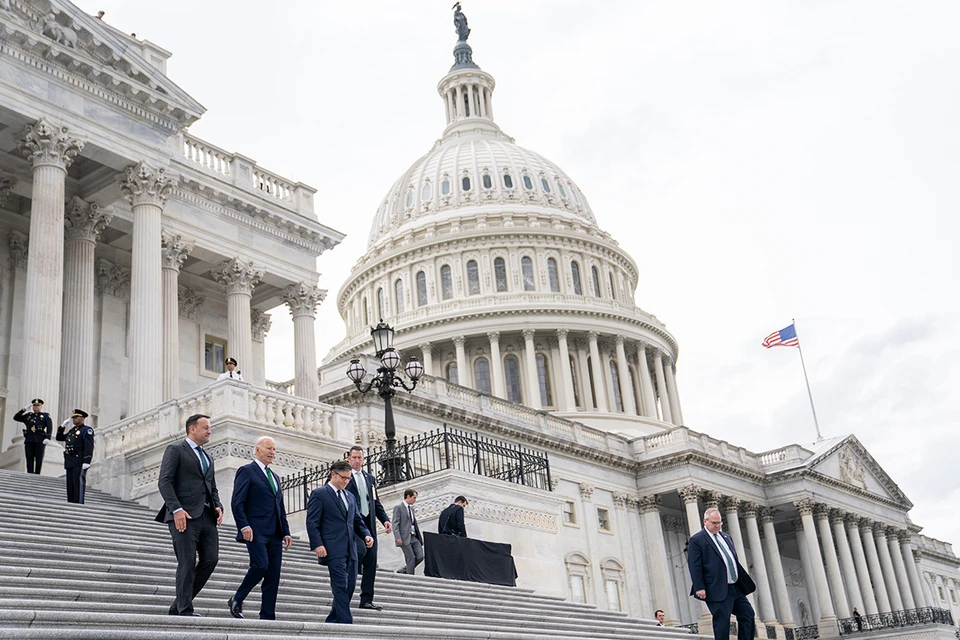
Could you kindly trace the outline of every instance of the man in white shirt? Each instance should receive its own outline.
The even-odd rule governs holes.
[[[227,358],[224,362],[227,371],[219,375],[217,379],[218,382],[222,380],[229,379],[240,381],[245,381],[241,373],[237,368],[238,362],[233,358]]]

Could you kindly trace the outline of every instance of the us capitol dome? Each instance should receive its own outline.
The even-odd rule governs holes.
[[[474,63],[469,45],[462,39],[454,50],[455,64],[437,85],[447,120],[441,138],[397,179],[381,201],[370,229],[367,249],[338,293],[337,306],[346,326],[346,338],[327,355],[326,365],[370,350],[370,327],[382,319],[396,329],[396,347],[403,357],[416,356],[422,359],[427,373],[485,393],[610,431],[650,434],[683,422],[675,375],[679,346],[661,321],[635,304],[635,293],[640,275],[636,262],[600,227],[583,191],[559,166],[537,153],[517,145],[495,122],[493,106],[494,78]]]

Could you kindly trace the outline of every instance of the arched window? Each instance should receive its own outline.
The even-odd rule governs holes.
[[[368,303],[365,297],[362,304],[363,308],[363,325],[369,325]]]
[[[507,395],[507,400],[518,403],[522,403],[522,393],[519,362],[517,357],[513,355],[509,355],[504,358],[504,371]]]
[[[381,321],[386,317],[385,309],[385,305],[384,292],[382,288],[378,288],[377,293],[377,304],[378,316]]]
[[[588,356],[587,361],[587,367],[588,379],[592,403],[591,407],[594,408],[598,407],[597,400],[597,396],[596,383],[594,378],[592,362],[592,358]]]
[[[524,257],[521,260],[521,266],[523,282],[523,287],[525,291],[535,291],[535,285],[532,258]]]
[[[522,179],[525,190],[533,190],[534,186],[531,178],[527,175],[523,175]]]
[[[571,553],[565,560],[566,569],[570,588],[570,597],[572,602],[581,604],[589,602],[588,597],[590,591],[590,563],[583,554],[576,553]]]
[[[614,398],[616,410],[617,412],[624,412],[618,369],[616,364],[612,359],[609,364],[611,374]]]
[[[468,176],[464,176],[461,182],[462,190],[466,192],[466,191],[470,191],[471,187],[471,182],[469,177]]]
[[[583,295],[580,273],[580,269],[579,264],[575,261],[571,261],[571,273],[573,284],[573,290],[576,295]]]
[[[566,193],[563,186],[562,182],[558,181],[557,185],[558,187],[559,192],[562,198],[566,199],[567,197]]]
[[[484,189],[492,189],[492,177],[488,174],[484,174],[482,177],[482,185]]]
[[[596,266],[591,266],[592,279],[593,283],[595,297],[600,298],[602,294],[601,292],[600,285],[599,272]]]
[[[576,407],[582,407],[582,405],[579,393],[579,382],[575,360],[574,356],[570,356],[569,361],[570,372],[573,385],[574,403]]]
[[[414,192],[412,187],[408,189],[405,201],[405,207],[412,207],[414,199]]]
[[[550,185],[546,178],[542,176],[541,180],[541,184],[543,189],[545,193],[549,194],[551,191]]]
[[[428,304],[426,280],[424,271],[419,271],[416,275],[417,296],[418,302],[418,306],[424,306]]]
[[[616,290],[614,282],[614,277],[613,272],[608,272],[610,288],[612,298],[615,299],[617,298],[616,294]]]
[[[478,264],[475,260],[471,260],[467,262],[468,295],[472,296],[481,294],[480,286],[479,269]]]
[[[504,258],[499,257],[494,260],[494,270],[496,290],[498,292],[504,292],[508,291],[508,285],[507,272]]]
[[[491,386],[489,361],[485,358],[481,357],[476,359],[474,363],[474,370],[476,386],[477,390],[486,394],[491,394]]]
[[[545,407],[549,407],[553,405],[550,384],[550,380],[548,364],[546,356],[541,353],[536,353],[536,363],[541,406]]]
[[[430,199],[432,195],[432,186],[430,182],[426,182],[423,186],[421,190],[421,200],[426,201]]]
[[[398,278],[395,282],[395,294],[397,313],[400,314],[404,312],[404,290],[403,283],[402,279]]]
[[[450,194],[450,182],[449,178],[444,177],[441,183],[441,194],[445,196]]]
[[[457,362],[449,362],[446,368],[446,377],[448,381],[455,384],[459,384],[458,367]]]
[[[510,174],[503,174],[503,181],[504,187],[508,189],[513,189],[514,185],[512,177]]]
[[[466,92],[463,93],[464,113],[465,117],[470,117],[470,105],[469,94]]]
[[[601,571],[604,582],[604,590],[607,602],[607,608],[611,611],[622,611],[621,595],[624,576],[623,566],[617,561],[613,559],[607,559],[601,563]]]
[[[560,292],[560,288],[557,261],[553,258],[548,258],[547,263],[549,284],[551,292]]]
[[[448,265],[443,265],[440,270],[441,276],[441,281],[442,299],[447,300],[453,298],[454,293],[453,290],[453,285],[451,267]]]

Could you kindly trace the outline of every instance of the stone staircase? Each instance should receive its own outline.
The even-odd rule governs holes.
[[[331,601],[326,569],[319,566],[305,541],[299,541],[285,554],[276,621],[231,618],[225,604],[241,581],[249,561],[244,548],[233,540],[235,529],[222,528],[219,566],[194,605],[201,618],[170,617],[165,613],[174,596],[175,561],[167,527],[153,521],[154,512],[138,504],[90,490],[83,505],[66,504],[63,479],[0,470],[0,639],[153,640],[252,640],[260,638],[380,638],[540,640],[545,638],[647,640],[691,637],[685,630],[656,627],[653,622],[541,595],[528,590],[380,572],[377,579],[377,602],[384,606],[383,612],[354,609],[354,626],[324,624]],[[259,606],[259,589],[255,589],[244,604],[244,611],[255,616]]]

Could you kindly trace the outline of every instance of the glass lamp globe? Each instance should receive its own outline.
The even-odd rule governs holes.
[[[366,373],[365,369],[358,359],[352,359],[346,373],[347,377],[355,383],[360,382]]]

